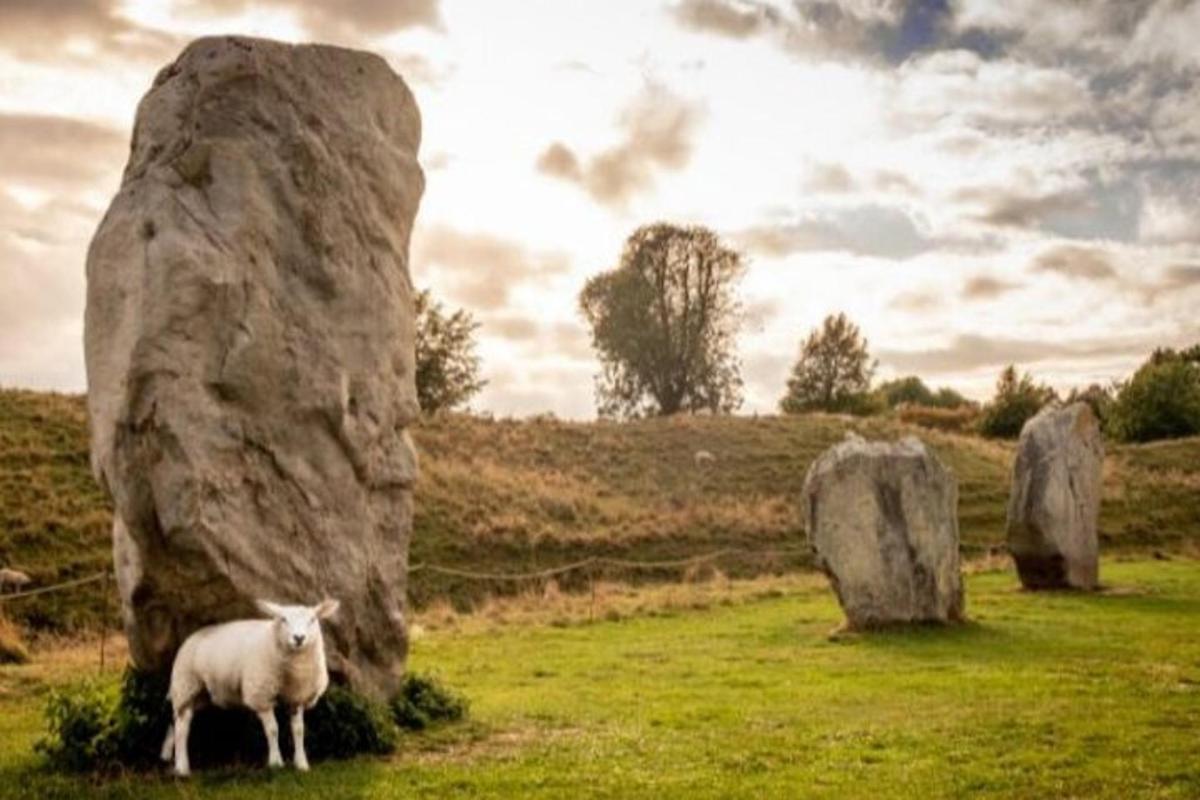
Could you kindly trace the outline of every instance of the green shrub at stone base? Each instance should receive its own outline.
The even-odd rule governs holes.
[[[171,720],[167,677],[128,669],[118,687],[89,680],[52,691],[46,707],[47,733],[35,746],[52,768],[70,772],[110,773],[130,769],[150,769],[156,764]],[[401,728],[417,731],[438,723],[462,720],[468,711],[465,699],[431,679],[412,674],[405,680],[401,693],[389,704],[380,703],[340,686],[330,686],[316,706],[305,713],[305,746],[311,760],[342,759],[362,754],[385,755],[396,751]],[[233,764],[258,765],[266,762],[266,742],[257,716],[245,709],[220,709],[209,707],[195,713],[189,737],[189,755],[193,767],[200,768]],[[281,752],[289,759],[293,750],[286,710],[278,707]]]
[[[440,723],[457,722],[466,718],[469,710],[469,704],[466,698],[445,686],[435,678],[410,673],[405,679],[399,695],[391,701],[392,714],[397,725],[405,730],[419,731]]]

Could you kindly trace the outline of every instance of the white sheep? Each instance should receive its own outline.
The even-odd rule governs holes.
[[[295,767],[303,771],[309,768],[304,742],[304,710],[314,706],[329,685],[323,638],[319,622],[335,614],[340,603],[328,598],[314,607],[281,605],[259,599],[255,605],[272,619],[239,620],[200,628],[189,636],[178,651],[172,669],[169,694],[175,719],[168,731],[161,753],[163,761],[174,759],[175,773],[185,777],[190,771],[187,747],[190,723],[197,706],[209,701],[219,707],[244,706],[258,714],[268,742],[268,767],[281,767],[283,763],[278,744],[278,729],[274,709],[278,702],[290,708]]]
[[[20,590],[31,582],[30,576],[21,571],[9,568],[0,568],[0,594],[11,588],[16,591]]]
[[[714,464],[717,460],[715,455],[707,450],[697,450],[694,454],[694,463],[698,469],[707,465]]]

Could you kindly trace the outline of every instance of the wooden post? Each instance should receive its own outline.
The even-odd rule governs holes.
[[[101,602],[100,639],[99,658],[99,669],[102,674],[105,668],[106,643],[108,607],[108,594],[109,590],[108,571],[109,570],[105,569],[101,583],[101,591],[102,593]]]
[[[588,566],[588,573],[590,588],[589,622],[594,622],[595,618],[596,591],[595,570],[595,565],[593,564]]]

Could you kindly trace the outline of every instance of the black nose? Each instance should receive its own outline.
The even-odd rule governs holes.
[[[293,641],[295,645],[299,645],[303,643],[304,639],[304,635],[293,635]]]

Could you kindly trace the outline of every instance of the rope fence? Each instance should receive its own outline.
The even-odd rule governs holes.
[[[427,572],[473,581],[494,582],[516,582],[544,580],[575,572],[586,571],[592,597],[593,615],[596,594],[595,581],[598,572],[607,567],[631,570],[658,570],[687,568],[731,558],[766,559],[792,555],[808,555],[811,551],[804,547],[776,547],[757,550],[738,548],[725,548],[693,556],[675,559],[651,560],[624,559],[610,556],[593,556],[573,562],[529,572],[483,572],[432,563],[417,563],[409,567],[409,574]],[[103,583],[101,600],[102,614],[99,649],[100,670],[104,670],[106,649],[109,586],[114,574],[106,570],[91,575],[33,589],[11,593],[0,592],[0,614],[8,602],[74,589],[99,582]]]

